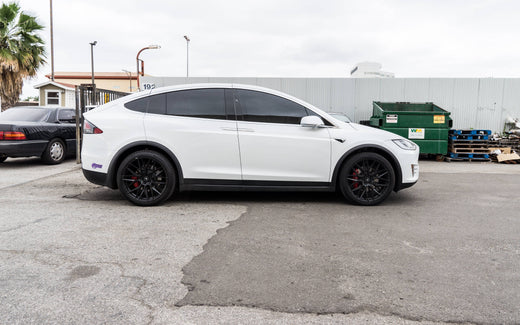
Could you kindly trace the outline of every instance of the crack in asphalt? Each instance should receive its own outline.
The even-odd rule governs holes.
[[[50,218],[39,218],[33,221],[10,228],[3,230],[0,231],[0,233],[4,233],[9,232],[23,228],[31,225],[39,223],[48,219]]]

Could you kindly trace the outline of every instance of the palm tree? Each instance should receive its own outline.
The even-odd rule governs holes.
[[[0,7],[0,95],[2,103],[2,110],[12,106],[17,102],[22,91],[23,79],[35,76],[37,71],[45,62],[45,55],[44,42],[37,33],[44,28],[38,23],[35,17],[25,14],[17,3],[11,2]]]

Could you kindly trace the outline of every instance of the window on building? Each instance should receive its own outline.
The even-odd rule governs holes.
[[[60,92],[58,91],[47,91],[46,94],[46,105],[53,106],[59,106],[60,102]]]

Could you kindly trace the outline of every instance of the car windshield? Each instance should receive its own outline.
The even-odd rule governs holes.
[[[351,122],[350,118],[346,115],[342,113],[329,113],[329,115],[330,115],[338,120],[342,121],[343,122],[349,123]]]
[[[50,112],[48,109],[38,108],[27,108],[12,108],[5,111],[0,114],[0,121],[14,121],[35,122],[39,122],[46,121],[48,117]]]

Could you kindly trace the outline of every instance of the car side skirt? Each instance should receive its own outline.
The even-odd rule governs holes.
[[[238,180],[225,180],[203,179],[184,179],[184,181],[179,188],[180,191],[282,191],[300,191],[333,192],[335,189],[332,183],[322,182],[295,182],[273,181],[260,181]]]

